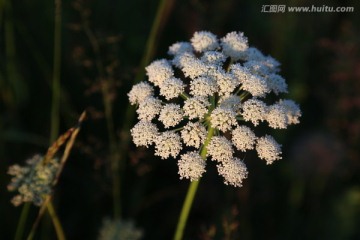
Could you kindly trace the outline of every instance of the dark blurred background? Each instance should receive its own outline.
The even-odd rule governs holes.
[[[268,167],[251,152],[244,157],[250,173],[242,188],[225,187],[211,162],[200,184],[184,239],[360,239],[360,23],[360,2],[355,0],[299,1],[177,0],[169,1],[155,45],[156,51],[150,60],[166,57],[168,46],[175,42],[189,40],[195,30],[208,30],[220,36],[232,31],[243,31],[248,38],[250,45],[258,48],[265,54],[270,54],[282,64],[281,74],[287,81],[290,90],[287,96],[300,104],[303,114],[300,125],[292,125],[286,130],[278,130],[269,132],[283,145],[283,159]],[[103,217],[112,216],[112,196],[111,151],[108,125],[109,115],[105,114],[104,98],[112,105],[113,133],[122,155],[121,174],[121,196],[122,218],[133,220],[144,232],[144,239],[171,239],[189,182],[178,178],[176,161],[153,158],[153,150],[126,144],[127,126],[125,115],[128,104],[126,93],[130,90],[136,76],[141,76],[141,61],[159,4],[159,0],[107,1],[85,1],[69,0],[62,3],[61,85],[60,132],[64,132],[75,124],[80,113],[86,108],[89,116],[82,129],[56,189],[54,199],[58,213],[68,239],[96,239]],[[6,173],[9,164],[21,163],[36,153],[45,153],[49,145],[54,37],[54,2],[50,1],[2,0],[0,4],[0,239],[13,239],[22,207],[13,207],[9,202],[14,193],[7,193],[6,186],[11,178]],[[353,6],[355,11],[348,13],[261,13],[262,5],[280,5],[291,6]],[[48,218],[39,227],[37,239],[56,239]],[[38,209],[32,206],[28,220],[27,230],[35,219]],[[103,67],[103,72],[99,71],[99,62]]]

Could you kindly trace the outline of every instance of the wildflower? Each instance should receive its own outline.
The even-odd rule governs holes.
[[[247,178],[248,172],[245,164],[239,159],[235,157],[234,158],[228,161],[218,164],[217,167],[219,174],[224,177],[224,183],[227,185],[232,185],[235,187],[241,187],[242,185],[242,181]]]
[[[257,138],[254,133],[249,127],[243,126],[239,126],[233,130],[232,133],[232,141],[235,147],[239,150],[245,152],[246,150],[250,150],[254,148],[254,145],[255,141]]]
[[[207,151],[208,155],[212,157],[212,159],[220,162],[229,160],[232,156],[234,151],[231,143],[226,137],[222,136],[214,136],[207,147]]]
[[[143,231],[135,227],[133,222],[132,221],[128,221],[117,219],[119,220],[113,220],[106,218],[104,221],[99,233],[98,240],[117,240],[121,239],[132,240],[138,240],[142,239],[143,235]]]
[[[216,69],[212,74],[212,75],[216,80],[219,90],[219,95],[223,96],[227,96],[231,95],[231,94],[239,84],[239,83],[235,77],[235,76],[229,73],[228,73],[221,69]]]
[[[188,42],[178,42],[169,47],[168,54],[171,55],[179,55],[188,52],[192,52],[193,50],[193,49],[192,45]]]
[[[277,129],[275,128],[283,129],[287,128],[288,123],[286,114],[286,110],[282,105],[278,104],[274,104],[274,105],[268,107],[268,111],[266,115],[266,119],[268,122],[270,127]]]
[[[206,97],[200,96],[201,97],[197,97],[189,98],[186,100],[185,101],[183,109],[184,109],[185,115],[189,117],[189,119],[193,119],[197,118],[202,119],[207,112],[208,112],[208,108],[210,104]]]
[[[149,97],[139,104],[139,108],[137,109],[138,117],[140,120],[144,120],[151,121],[154,117],[160,113],[161,107],[161,100],[158,99],[153,97]]]
[[[185,77],[195,78],[201,76],[206,75],[209,70],[209,67],[199,59],[195,56],[191,54],[186,54],[186,53],[181,55],[174,59],[175,64],[179,64],[178,65],[181,69]]]
[[[201,31],[195,33],[189,42],[178,42],[170,46],[168,52],[170,59],[156,60],[146,68],[148,81],[134,86],[128,95],[131,104],[138,106],[137,110],[139,122],[131,129],[134,145],[147,147],[155,143],[155,155],[162,159],[173,158],[178,158],[178,172],[181,179],[198,180],[206,170],[206,162],[211,159],[217,162],[218,173],[224,178],[224,184],[240,187],[248,173],[244,162],[234,156],[238,151],[245,152],[255,148],[259,158],[265,160],[267,165],[281,158],[281,146],[269,134],[259,138],[255,134],[254,128],[266,121],[269,127],[279,129],[285,129],[289,125],[298,123],[301,113],[297,104],[291,100],[280,100],[273,102],[273,97],[287,92],[287,85],[283,77],[279,75],[279,70],[280,63],[270,56],[266,56],[255,47],[249,47],[247,38],[240,32],[231,32],[221,38],[207,31]],[[158,131],[164,127],[166,131]]]
[[[284,78],[277,74],[269,74],[271,75],[267,76],[267,80],[269,88],[277,95],[280,93],[286,93],[288,92],[287,87],[287,85]]]
[[[210,116],[210,121],[212,126],[224,132],[231,129],[232,126],[236,125],[236,113],[230,108],[220,107],[216,107],[212,112]]]
[[[267,136],[262,137],[257,140],[256,148],[259,158],[266,160],[267,164],[271,164],[276,160],[281,159],[281,145],[277,143],[273,137],[269,135],[265,135]]]
[[[160,121],[164,124],[165,128],[168,128],[177,125],[183,118],[183,111],[178,104],[174,104],[170,103],[170,104],[165,105],[160,112],[159,118],[159,122]]]
[[[199,148],[201,144],[203,144],[205,140],[206,136],[206,130],[204,126],[198,122],[192,123],[194,122],[188,122],[188,124],[184,126],[184,127],[181,131],[181,136],[184,143],[188,146],[192,146],[196,148]]]
[[[192,37],[190,41],[191,41],[192,45],[196,51],[201,52],[209,51],[210,50],[214,50],[219,46],[216,35],[215,35],[210,32],[205,31],[201,31],[199,32],[195,32],[194,36]]]
[[[147,67],[146,68],[146,73],[148,77],[150,82],[152,82],[155,86],[159,86],[160,85],[167,79],[173,76],[174,73],[170,64],[166,59],[161,59],[163,60],[159,60],[155,61]]]
[[[193,151],[182,155],[180,160],[178,162],[180,179],[186,178],[192,180],[190,181],[195,181],[199,179],[205,171],[206,162],[203,160],[197,151]]]
[[[160,85],[160,95],[164,96],[167,99],[165,100],[169,100],[177,97],[182,93],[184,92],[184,88],[185,86],[183,82],[180,79],[172,77],[167,79]]]
[[[202,55],[201,60],[206,64],[212,64],[216,66],[216,65],[224,63],[226,60],[226,55],[223,54],[223,53],[216,51],[206,51],[208,52],[204,52],[203,57]]]
[[[165,159],[171,156],[175,158],[176,158],[180,151],[182,147],[180,140],[180,136],[176,133],[169,131],[167,131],[160,134],[155,141],[155,155],[159,156],[163,159]]]
[[[136,146],[145,146],[147,147],[153,143],[158,135],[158,129],[155,124],[152,123],[148,121],[139,121],[131,130],[131,134],[134,142]]]
[[[190,94],[194,96],[212,96],[217,90],[217,86],[216,82],[213,78],[209,77],[198,77],[193,80],[190,85]]]
[[[290,100],[281,100],[277,103],[284,107],[286,113],[288,124],[298,124],[299,122],[299,117],[301,116],[301,112],[299,107],[294,101]]]
[[[235,95],[229,95],[229,96],[222,98],[219,101],[219,107],[225,108],[229,108],[233,110],[235,113],[239,114],[239,110],[241,109],[241,100],[239,96]]]
[[[247,39],[242,32],[230,32],[232,33],[228,33],[225,37],[221,39],[221,44],[223,51],[224,54],[234,59],[234,60],[238,60],[244,56],[244,52],[248,47],[248,41]]]
[[[145,82],[141,82],[133,86],[133,87],[129,93],[128,94],[129,100],[132,105],[138,104],[142,102],[147,98],[151,96],[153,96],[154,90],[154,88],[149,84]]]
[[[43,202],[44,197],[52,192],[52,184],[56,175],[59,165],[56,159],[52,159],[46,163],[43,163],[43,156],[39,155],[36,155],[31,158],[27,160],[25,166],[21,166],[16,164],[9,167],[8,174],[13,176],[10,183],[7,187],[9,191],[18,191],[18,194],[11,201],[14,206],[18,206],[25,202],[33,202],[33,204],[37,206],[41,206]]]
[[[250,99],[244,102],[242,106],[242,117],[243,117],[245,121],[251,121],[255,127],[256,126],[259,124],[259,121],[264,121],[267,111],[267,107],[265,103],[257,99],[253,99],[255,98],[251,99]]]

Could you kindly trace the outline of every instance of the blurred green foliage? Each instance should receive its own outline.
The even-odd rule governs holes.
[[[360,239],[360,150],[360,11],[359,1],[344,0],[313,1],[291,1],[184,0],[175,1],[162,24],[162,31],[156,43],[155,59],[165,57],[168,46],[175,42],[188,40],[196,30],[209,30],[220,36],[232,31],[243,31],[251,44],[282,63],[282,74],[289,84],[290,98],[299,102],[303,112],[301,123],[285,131],[274,131],[274,135],[283,145],[283,159],[272,166],[267,166],[250,153],[244,158],[250,173],[242,188],[236,189],[224,185],[219,177],[210,168],[201,183],[190,217],[185,239]],[[101,88],[103,83],[110,84],[107,97],[111,100],[115,135],[120,142],[126,129],[122,129],[124,116],[128,104],[126,94],[129,90],[139,67],[158,4],[156,0],[110,1],[71,1],[63,1],[62,24],[61,116],[61,133],[72,126],[84,108],[88,111],[89,117],[83,128],[55,192],[55,202],[68,239],[96,239],[103,218],[112,215],[112,189],[108,133]],[[13,239],[21,209],[10,205],[11,194],[5,189],[10,178],[6,173],[9,165],[22,162],[36,153],[46,153],[50,128],[54,12],[54,3],[50,1],[0,0],[0,221],[0,239]],[[126,161],[121,177],[122,216],[126,219],[133,219],[144,231],[146,239],[171,239],[189,182],[178,179],[176,163],[170,160],[161,161],[149,151],[130,145],[123,157]],[[356,9],[351,13],[261,13],[264,4],[294,6],[352,6]],[[95,54],[91,41],[83,30],[85,19],[99,44],[99,55]],[[54,233],[42,227],[38,239],[54,239]],[[96,61],[101,61],[105,70],[105,79],[100,79]],[[28,220],[29,228],[38,211],[34,206]]]

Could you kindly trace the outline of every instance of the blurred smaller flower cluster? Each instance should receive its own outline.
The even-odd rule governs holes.
[[[56,176],[59,166],[59,162],[55,159],[51,159],[45,162],[43,161],[44,157],[40,155],[36,155],[31,158],[27,160],[25,166],[21,166],[17,164],[10,166],[8,170],[9,175],[13,176],[10,183],[7,187],[9,191],[18,191],[18,193],[11,201],[13,205],[18,206],[25,202],[33,202],[34,205],[41,206],[43,202],[44,196],[50,194],[52,190],[52,184]]]
[[[103,225],[100,231],[98,239],[101,240],[122,240],[120,239],[129,240],[137,240],[142,239],[143,233],[142,231],[136,228],[135,227],[133,222],[129,221],[119,220],[121,219],[115,220],[106,219],[103,221]]]

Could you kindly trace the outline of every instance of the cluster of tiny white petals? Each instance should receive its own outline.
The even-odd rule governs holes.
[[[283,129],[287,128],[288,123],[288,119],[286,113],[286,109],[280,104],[275,104],[268,107],[268,111],[266,115],[266,120],[269,124],[270,127],[276,129]]]
[[[230,32],[232,33],[228,33],[225,37],[221,39],[221,44],[224,54],[231,57],[232,59],[237,60],[243,57],[244,55],[244,51],[247,50],[248,46],[248,41],[247,39],[242,32]]]
[[[201,157],[197,151],[193,151],[183,154],[178,162],[178,166],[179,170],[178,172],[180,176],[180,179],[187,178],[185,179],[190,179],[191,181],[195,181],[199,180],[202,176],[202,174],[206,171],[205,169],[206,165],[206,161]]]
[[[242,84],[246,81],[250,82],[248,80],[250,77],[251,79],[252,74],[248,69],[242,66],[238,63],[237,64],[233,64],[230,68],[230,72],[234,75],[240,84]]]
[[[216,65],[224,63],[226,61],[226,57],[222,52],[214,51],[206,51],[201,58],[202,61],[207,64]]]
[[[203,144],[206,138],[206,130],[204,126],[198,122],[188,122],[188,124],[184,126],[184,127],[181,131],[181,136],[183,141],[185,145],[190,146],[192,146],[196,148],[199,148],[201,144]]]
[[[199,77],[193,80],[190,84],[190,94],[194,96],[212,96],[217,90],[217,86],[216,82],[213,78],[203,76],[205,77]]]
[[[247,168],[243,161],[235,157],[229,161],[224,162],[217,165],[217,168],[220,175],[224,177],[224,183],[227,185],[232,185],[235,187],[241,187],[242,185],[242,181],[247,178],[248,173]]]
[[[267,82],[269,87],[275,94],[286,93],[288,92],[287,85],[284,78],[277,74],[270,74],[267,78]]]
[[[236,120],[236,114],[231,108],[217,107],[217,108],[213,110],[210,116],[210,121],[212,126],[224,132],[231,129],[232,126],[236,125],[237,121]]]
[[[284,78],[279,75],[280,63],[270,56],[265,55],[255,47],[249,47],[248,40],[242,32],[231,32],[222,37],[218,37],[213,33],[206,31],[195,32],[190,41],[175,43],[168,48],[169,59],[156,60],[146,67],[147,81],[135,85],[128,94],[130,103],[136,106],[139,122],[130,130],[135,145],[149,147],[154,143],[155,155],[163,159],[170,158],[181,158],[178,162],[180,179],[198,180],[205,171],[206,162],[209,158],[218,162],[218,173],[224,177],[225,185],[240,186],[247,175],[247,170],[245,164],[233,156],[238,152],[256,150],[259,158],[264,159],[268,165],[281,158],[281,146],[269,135],[259,138],[255,133],[259,124],[265,121],[268,127],[276,129],[286,129],[289,125],[299,123],[301,112],[299,106],[291,100],[279,100],[279,95],[288,92],[288,87]]]
[[[265,76],[269,74],[270,74],[268,66],[262,65],[264,64],[260,61],[251,60],[244,63],[244,67],[249,70],[252,74],[256,74],[258,75]]]
[[[138,104],[142,102],[148,97],[153,96],[154,90],[154,89],[151,85],[146,82],[140,82],[132,87],[131,91],[128,94],[129,100],[132,105]]]
[[[209,71],[209,67],[204,63],[193,55],[191,54],[183,53],[185,54],[179,55],[175,60],[174,58],[174,63],[180,67],[186,77],[189,77],[193,79],[200,76],[205,75]]]
[[[243,126],[239,126],[232,131],[232,141],[235,147],[239,150],[245,152],[246,150],[250,150],[254,148],[254,145],[257,138],[255,134],[249,127],[242,125]]]
[[[264,57],[264,59],[259,61],[257,60],[250,60],[244,63],[244,67],[248,68],[248,69],[254,73],[258,74],[262,76],[267,76],[271,74],[274,74],[278,72],[278,67],[279,63],[277,61],[270,57]]]
[[[259,124],[259,121],[264,121],[267,113],[267,107],[265,103],[263,101],[256,99],[253,98],[248,100],[243,103],[242,108],[242,117],[243,117],[245,121],[251,121],[255,127]]]
[[[182,148],[180,137],[178,134],[172,131],[166,131],[158,135],[158,136],[155,140],[155,154],[156,156],[160,156],[162,159],[166,159],[170,157],[171,156],[175,158],[176,158]]]
[[[170,46],[168,52],[169,55],[180,55],[187,52],[192,52],[193,50],[193,49],[192,45],[188,42],[177,42]]]
[[[33,204],[37,206],[41,206],[43,202],[44,196],[51,193],[52,189],[52,185],[59,167],[58,161],[54,159],[51,159],[45,163],[43,161],[43,156],[39,155],[36,155],[31,158],[27,160],[25,166],[21,166],[16,164],[9,167],[8,174],[13,176],[10,183],[6,188],[10,191],[18,191],[18,194],[10,200],[14,206],[18,206],[26,202],[33,202]]]
[[[133,141],[134,142],[136,146],[143,146],[147,147],[153,143],[158,135],[159,135],[158,129],[156,125],[148,121],[140,121],[130,130]]]
[[[229,95],[229,96],[221,98],[219,101],[219,106],[223,108],[229,108],[233,110],[234,112],[238,113],[241,108],[241,101],[239,96],[235,95]]]
[[[301,111],[299,107],[294,101],[286,99],[287,100],[281,100],[277,103],[279,104],[285,108],[287,119],[288,124],[297,124],[300,122],[299,119],[301,116]]]
[[[131,221],[127,221],[120,219],[113,220],[108,218],[103,219],[103,224],[99,232],[98,240],[117,240],[121,239],[132,240],[139,240],[143,238],[143,231],[135,227],[134,223]]]
[[[270,92],[270,90],[266,81],[267,80],[258,75],[250,75],[247,79],[246,77],[242,83],[242,89],[249,92],[254,97],[264,97],[265,95],[266,94]]]
[[[216,136],[212,137],[210,142],[207,147],[207,154],[212,157],[212,159],[217,161],[222,162],[226,161],[232,158],[233,154],[234,151],[231,143],[226,137],[222,136]]]
[[[153,97],[149,97],[139,104],[139,107],[136,112],[138,113],[138,118],[141,120],[145,120],[150,121],[157,115],[158,115],[162,107],[161,100],[158,99]]]
[[[172,127],[178,124],[183,118],[183,111],[180,107],[180,105],[171,103],[169,104],[164,105],[160,112],[158,120],[162,122],[166,128]]]
[[[155,86],[159,86],[167,79],[173,76],[174,73],[170,63],[165,59],[161,59],[163,60],[159,60],[155,61],[148,66],[146,68],[146,73],[150,82],[152,82]]]
[[[264,135],[266,136],[257,139],[256,150],[258,154],[259,158],[263,159],[265,160],[267,165],[271,164],[276,160],[282,159],[281,158],[281,145],[277,143],[273,137],[269,135]]]
[[[268,67],[270,73],[276,73],[280,71],[279,67],[280,67],[281,64],[275,59],[274,58],[270,56],[266,56],[262,61],[263,64]]]
[[[239,83],[235,77],[235,76],[220,69],[217,70],[217,71],[213,73],[214,78],[215,77],[219,90],[219,95],[223,96],[227,96],[231,95],[231,94],[239,84]]]
[[[260,61],[264,59],[265,57],[261,51],[254,47],[249,47],[249,49],[248,47],[244,53],[244,60],[249,61],[249,60],[253,60]]]
[[[194,97],[186,99],[183,107],[185,114],[185,115],[189,117],[189,119],[193,119],[197,118],[202,119],[204,116],[208,111],[208,107],[210,106],[210,102],[208,101],[206,97],[200,96],[196,96]]]
[[[167,99],[165,100],[169,100],[177,97],[182,93],[183,93],[185,88],[185,84],[181,81],[183,80],[176,78],[172,77],[167,79],[160,85],[160,95],[164,96]]]
[[[191,41],[192,45],[196,51],[200,52],[211,51],[209,50],[214,50],[219,47],[217,36],[210,32],[206,31],[198,31],[200,32],[195,32],[193,36],[190,41]]]

